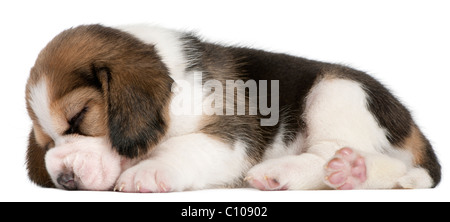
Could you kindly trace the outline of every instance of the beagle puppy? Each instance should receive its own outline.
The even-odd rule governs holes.
[[[165,192],[230,187],[253,187],[262,190],[432,188],[440,182],[441,168],[430,143],[420,130],[407,109],[379,82],[365,73],[345,66],[244,47],[225,46],[206,42],[193,33],[187,33],[144,25],[109,27],[98,25],[84,25],[63,31],[58,35],[40,52],[26,85],[26,105],[33,124],[30,134],[26,159],[29,179],[40,186],[74,190],[113,190],[125,192]]]

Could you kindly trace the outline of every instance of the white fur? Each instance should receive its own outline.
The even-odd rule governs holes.
[[[142,161],[135,166],[125,171],[120,177],[115,188],[121,191],[134,192],[138,191],[145,192],[160,192],[190,190],[220,187],[233,184],[239,175],[243,175],[250,166],[250,164],[246,158],[245,147],[242,143],[237,143],[233,145],[224,143],[212,137],[202,133],[195,133],[171,138],[159,145],[149,159]]]
[[[168,137],[178,136],[198,131],[202,117],[204,94],[202,91],[201,81],[196,77],[195,72],[184,75],[184,79],[178,79],[172,87],[173,94],[169,106],[169,114],[170,118],[167,134]]]
[[[341,146],[347,146],[356,149],[371,152],[382,151],[391,147],[389,142],[386,137],[385,130],[381,129],[373,116],[367,109],[367,105],[366,95],[358,82],[341,79],[325,79],[316,85],[311,91],[307,98],[305,111],[308,128],[308,142],[310,146],[326,141],[333,141]]]
[[[135,25],[128,25],[118,26],[117,28],[130,34],[131,34],[145,43],[149,44],[154,45],[156,49],[158,54],[169,70],[171,77],[176,80],[184,78],[185,70],[187,63],[187,59],[184,54],[182,50],[183,43],[180,39],[182,33],[172,30],[156,26],[152,26],[144,24],[137,24]]]
[[[39,124],[42,128],[50,137],[54,139],[58,138],[58,134],[55,129],[55,124],[51,113],[49,97],[48,93],[47,84],[44,78],[35,85],[30,87],[30,105],[35,114],[38,119]]]
[[[398,183],[399,187],[412,189],[419,188],[429,188],[433,185],[433,181],[429,174],[425,169],[421,168],[412,168],[402,177],[398,180]]]
[[[283,124],[280,124],[280,127],[276,136],[273,143],[265,150],[263,157],[263,161],[289,155],[298,155],[301,153],[304,146],[303,144],[304,140],[303,136],[300,132],[291,144],[285,144],[283,140],[284,137],[286,132],[284,127]]]

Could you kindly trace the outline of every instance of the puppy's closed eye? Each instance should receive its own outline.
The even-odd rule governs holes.
[[[64,133],[64,135],[73,134],[77,134],[84,135],[80,130],[80,125],[85,115],[88,110],[88,108],[86,105],[82,110],[75,115],[68,121],[69,125],[69,127]]]

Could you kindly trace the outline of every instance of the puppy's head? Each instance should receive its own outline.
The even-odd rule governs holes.
[[[111,188],[121,171],[121,156],[131,158],[137,157],[145,153],[156,144],[166,131],[167,105],[171,94],[170,90],[173,80],[169,77],[167,69],[158,56],[153,45],[145,44],[132,36],[119,30],[98,25],[89,25],[66,30],[54,38],[40,53],[30,73],[26,88],[26,99],[27,109],[33,123],[27,154],[27,166],[30,179],[40,185],[48,187],[54,186],[69,189],[91,189],[102,190]]]

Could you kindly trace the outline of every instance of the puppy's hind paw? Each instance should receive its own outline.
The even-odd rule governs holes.
[[[346,190],[353,189],[357,189],[362,183],[366,181],[367,177],[366,172],[366,166],[364,157],[363,157],[350,148],[344,147],[336,152],[334,157],[325,165],[325,183],[331,187],[335,189]]]

